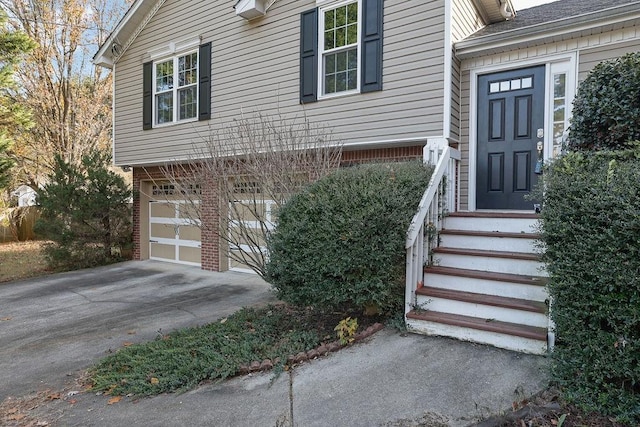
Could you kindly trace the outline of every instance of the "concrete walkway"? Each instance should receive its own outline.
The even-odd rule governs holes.
[[[73,378],[108,351],[120,347],[124,341],[135,342],[153,338],[159,328],[166,332],[179,327],[207,322],[231,313],[241,306],[268,300],[270,296],[267,285],[251,275],[210,273],[165,264],[141,262],[0,286],[0,317],[12,316],[12,320],[0,323],[0,395],[18,396],[45,387],[60,388],[61,397],[35,409],[33,415],[59,426],[299,426],[466,426],[482,418],[508,410],[514,403],[545,388],[548,359],[448,339],[415,335],[402,336],[391,330],[383,330],[367,340],[328,356],[307,362],[277,377],[270,373],[248,375],[217,384],[207,384],[186,393],[165,395],[137,400],[125,397],[118,403],[109,404],[109,397],[90,393],[75,394]],[[87,282],[89,271],[96,279],[92,285]],[[53,339],[48,332],[62,335],[60,339]],[[13,298],[9,306],[4,305],[7,297]],[[37,285],[47,280],[50,287]],[[19,306],[31,312],[23,315]],[[190,291],[184,294],[177,292],[179,288]],[[35,357],[30,353],[36,349],[40,356]]]

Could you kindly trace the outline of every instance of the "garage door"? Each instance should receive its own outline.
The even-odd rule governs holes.
[[[275,202],[271,200],[236,200],[230,203],[229,210],[229,235],[231,242],[229,246],[229,254],[228,265],[230,270],[246,272],[254,272],[246,263],[244,263],[238,260],[242,251],[244,256],[255,260],[256,255],[259,251],[266,255],[267,250],[265,238],[261,223],[258,219],[264,218],[269,231],[273,229],[274,225],[273,209],[275,206]]]
[[[197,266],[201,266],[201,234],[199,224],[192,212],[192,203],[184,200],[164,200],[160,201],[151,201],[149,207],[149,241],[149,247],[150,259],[167,261]]]

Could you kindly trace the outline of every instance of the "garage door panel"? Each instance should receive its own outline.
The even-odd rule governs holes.
[[[248,271],[253,271],[249,266],[234,259],[233,260],[230,256],[229,261],[229,269]],[[239,251],[235,250],[230,251],[230,252],[236,255],[240,255]],[[255,258],[254,257],[247,253],[244,254],[245,257]]]
[[[179,226],[179,234],[181,240],[186,240],[201,241],[201,231],[199,227],[195,226],[185,225]]]
[[[150,255],[152,258],[171,259],[175,259],[175,246],[161,243],[150,242]]]
[[[175,208],[174,204],[165,202],[151,202],[150,205],[150,217],[171,218],[175,218],[176,214],[175,212]]]
[[[150,233],[151,239],[156,238],[160,238],[175,239],[176,235],[176,228],[172,225],[165,224],[151,223],[150,228]]]
[[[179,246],[179,261],[183,262],[194,263],[200,263],[201,253],[200,248],[197,248],[185,246]]]
[[[233,241],[241,245],[253,245],[257,244],[262,247],[266,247],[266,243],[265,239],[263,235],[259,230],[255,229],[246,229],[246,231],[241,233],[239,228],[237,228],[231,231],[231,235],[233,236]]]
[[[177,206],[178,210],[178,214],[180,218],[189,219],[187,220],[193,221],[199,219],[198,208],[192,205],[189,201],[185,203],[182,203]]]
[[[257,204],[255,205],[249,202],[241,201],[236,201],[230,211],[230,216],[232,220],[255,221],[265,217],[266,213],[266,206],[263,204]]]

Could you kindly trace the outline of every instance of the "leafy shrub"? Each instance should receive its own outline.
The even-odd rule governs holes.
[[[130,248],[132,239],[130,198],[132,193],[121,176],[109,170],[110,160],[108,153],[96,152],[83,157],[79,165],[66,163],[60,156],[56,156],[54,170],[48,179],[49,183],[38,193],[38,202],[41,206],[41,218],[36,222],[35,233],[53,242],[45,246],[44,251],[48,265],[54,269],[75,269],[100,265],[122,260],[123,249]]]
[[[270,259],[266,267],[266,278],[275,288],[279,297],[288,302],[299,305],[310,305],[325,309],[369,309],[386,315],[401,307],[404,293],[405,241],[407,229],[430,177],[432,170],[417,162],[377,165],[363,165],[339,170],[311,185],[288,201],[278,213],[278,225],[268,241]]]
[[[569,149],[583,151],[609,149],[622,149],[628,141],[640,140],[640,81],[640,52],[635,52],[615,60],[602,62],[595,67],[580,85],[574,101],[568,145]]]
[[[620,152],[571,153],[553,162],[545,175],[544,209],[542,213],[542,238],[547,250],[544,255],[550,277],[549,290],[553,300],[551,315],[556,325],[558,341],[554,353],[554,375],[563,387],[567,397],[587,410],[594,410],[636,425],[640,422],[640,185],[640,150]]]

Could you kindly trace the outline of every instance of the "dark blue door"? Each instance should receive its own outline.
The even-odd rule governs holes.
[[[529,68],[486,75],[478,77],[477,148],[476,205],[477,209],[533,210],[533,201],[523,199],[530,192],[537,182],[535,168],[538,157],[538,142],[542,143],[544,131],[545,66]]]

